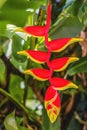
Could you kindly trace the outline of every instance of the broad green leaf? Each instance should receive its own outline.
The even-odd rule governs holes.
[[[72,76],[73,75],[77,73],[86,72],[87,72],[87,56],[82,58],[81,59],[74,63],[72,63],[74,64],[70,66],[67,71],[67,74]]]
[[[10,60],[10,61],[13,65],[13,66],[19,70],[19,71],[24,72],[22,71],[27,69],[27,65],[28,61],[27,60],[23,62],[20,61],[16,59],[12,56]]]
[[[66,0],[66,2],[63,8],[67,8],[69,6],[74,2],[77,0]]]
[[[6,83],[6,67],[3,61],[0,59],[0,84],[1,84],[5,85]]]
[[[87,14],[87,13],[86,13],[83,18],[83,22],[85,27],[87,26],[87,16],[86,18]]]
[[[23,46],[25,42],[22,38],[15,34],[12,39],[12,54],[16,60],[18,60],[22,61],[22,62],[26,60],[26,57],[24,56],[18,55],[17,52],[21,50],[23,50]]]
[[[24,89],[25,87],[24,80],[20,77],[16,75],[11,74],[10,79],[9,87],[9,91],[13,97],[14,96],[17,100],[22,101],[23,99]]]
[[[7,116],[4,121],[4,123],[6,130],[19,130],[16,123],[15,117],[15,113],[13,112],[8,115]]]
[[[60,130],[60,121],[59,116],[57,119],[53,124],[51,123],[48,117],[45,109],[43,107],[43,118],[42,122],[43,120],[42,125],[42,130]]]
[[[86,18],[87,14],[87,2],[84,2],[79,10],[78,15],[78,17],[81,23],[82,22],[86,28],[87,24],[87,16]]]
[[[84,5],[84,8],[86,14],[87,12],[87,0]]]
[[[27,128],[20,125],[23,123],[23,117],[17,117],[16,115],[15,121],[16,119],[17,128],[18,126],[19,130],[30,130]]]
[[[5,35],[6,37],[6,30],[7,24],[12,24],[17,26],[21,26],[21,27],[25,26],[25,25],[28,21],[28,17],[34,14],[36,10],[36,9],[40,8],[41,5],[46,4],[46,0],[40,0],[38,3],[38,0],[34,0],[30,1],[26,0],[0,0],[0,6],[2,6],[2,8],[0,10],[0,26],[1,24],[0,29],[0,35]],[[31,12],[31,8],[33,11],[34,12]]]
[[[75,121],[77,120],[73,117],[72,117],[68,125],[68,126],[67,130],[82,130],[80,122],[79,124],[78,121]]]
[[[82,6],[79,10],[78,15],[78,17],[81,23],[83,22],[84,12],[83,14]]]
[[[62,11],[58,18],[58,19],[54,25],[52,27],[50,33],[51,38],[54,39],[60,38],[63,37],[76,37],[76,36],[81,30],[83,26],[80,22],[77,16],[78,15],[78,11],[81,6],[82,2],[81,1],[77,1],[75,2],[68,7]]]

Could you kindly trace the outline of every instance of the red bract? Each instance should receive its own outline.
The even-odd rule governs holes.
[[[50,41],[47,43],[47,47],[53,52],[59,52],[63,51],[66,47],[75,42],[78,42],[83,40],[80,38],[60,38],[62,39],[58,39]]]
[[[24,50],[26,51],[22,51],[18,52],[18,54],[27,56],[33,61],[41,64],[42,63],[46,62],[48,57],[48,53],[46,52],[34,50]]]
[[[49,80],[50,85],[47,89],[45,96],[44,102],[45,108],[47,111],[48,116],[50,120],[52,123],[55,122],[56,119],[59,114],[61,106],[60,100],[60,96],[57,90],[65,90],[69,88],[79,88],[75,84],[65,79],[57,77],[52,77],[53,71],[61,71],[63,70],[71,63],[78,60],[78,58],[74,57],[64,57],[53,60],[49,60],[51,59],[51,52],[59,52],[63,51],[66,47],[75,42],[78,42],[83,40],[79,38],[65,38],[57,39],[49,41],[48,38],[48,32],[50,27],[51,15],[51,7],[49,3],[48,5],[47,12],[47,16],[46,25],[44,26],[28,26],[23,28],[22,31],[26,31],[25,32],[35,36],[39,37],[43,36],[45,40],[45,44],[47,48],[47,52],[31,50],[22,51],[18,52],[18,54],[25,55],[29,57],[29,58],[35,62],[40,63],[46,63],[49,69],[49,70],[42,68],[35,68],[27,70],[24,71],[25,74],[29,74],[33,76],[38,80],[42,81]]]
[[[63,70],[66,69],[67,66],[71,63],[78,60],[78,58],[74,57],[62,57],[64,58],[60,58],[50,61],[49,65],[52,69],[53,70],[58,72]]]
[[[24,72],[25,74],[29,74],[36,78],[37,80],[44,81],[49,79],[49,77],[50,71],[45,69],[39,68],[34,69],[36,68],[32,69],[26,70]]]
[[[60,111],[61,104],[60,101],[60,96],[58,92],[51,87],[53,86],[48,87],[48,88],[45,95],[44,104],[47,111],[48,116],[51,122],[53,123],[56,119]]]
[[[56,77],[54,77],[50,79],[50,82],[54,89],[57,90],[65,90],[69,88],[78,88],[78,86],[71,82],[65,79]]]
[[[28,27],[24,27],[23,30],[27,33],[28,33],[37,37],[40,36],[38,37],[42,36],[41,37],[45,36],[45,32],[46,28],[45,26],[26,26]]]
[[[49,3],[47,10],[47,16],[46,25],[44,26],[28,26],[23,28],[23,32],[24,30],[25,32],[35,36],[38,37],[42,37],[46,35],[47,35],[50,25],[51,11],[51,7]]]

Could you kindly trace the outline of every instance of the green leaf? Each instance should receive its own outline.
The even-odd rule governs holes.
[[[53,124],[51,123],[47,115],[47,113],[45,109],[43,107],[43,121],[42,130],[60,130],[60,121],[59,116],[57,119]]]
[[[84,2],[79,10],[78,17],[81,23],[82,22],[86,28],[87,25],[87,16],[86,18],[87,14],[87,2]]]
[[[74,63],[72,63],[74,64],[69,67],[71,68],[68,68],[67,73],[67,74],[71,76],[77,73],[86,72],[87,72],[87,56],[80,59],[80,60]]]
[[[14,96],[17,100],[22,101],[23,99],[24,89],[25,87],[24,80],[20,77],[16,75],[11,74],[9,86],[9,91],[13,97]]]
[[[4,123],[6,130],[19,130],[16,123],[15,118],[15,113],[13,112],[8,115],[7,116],[4,121]]]
[[[18,125],[19,130],[30,130],[27,128],[20,125],[23,123],[23,118],[21,117],[17,117],[17,115],[15,120],[16,120],[17,127]]]
[[[16,60],[21,60],[22,62],[26,60],[26,57],[24,56],[18,55],[17,52],[21,50],[22,51],[23,50],[23,46],[25,42],[22,38],[15,34],[12,39],[12,54]]]
[[[19,71],[24,72],[22,71],[27,69],[27,62],[28,64],[27,60],[23,62],[20,61],[16,59],[12,56],[10,60],[10,61],[13,65],[13,66],[19,70]]]
[[[78,15],[78,17],[81,23],[83,22],[83,20],[84,14],[82,8],[83,8],[82,6],[79,10]]]
[[[0,8],[4,5],[7,0],[0,0]]]
[[[81,31],[83,26],[80,22],[78,18],[78,11],[81,6],[82,3],[79,1],[77,1],[75,2],[68,7],[62,11],[58,18],[58,19],[54,25],[52,27],[50,31],[50,35],[52,39],[55,39],[65,37],[76,37],[77,34]]]
[[[87,1],[86,3],[85,1],[84,6],[85,13],[87,13]]]
[[[6,84],[6,67],[3,61],[0,59],[0,83],[4,85]]]
[[[63,8],[67,8],[69,6],[74,2],[77,0],[66,0],[66,2]]]
[[[0,9],[0,35],[5,35],[6,37],[6,30],[7,24],[12,24],[17,26],[21,26],[21,27],[25,26],[25,25],[28,21],[28,17],[34,14],[36,9],[40,7],[41,5],[46,4],[46,0],[40,0],[38,3],[38,0],[34,0],[30,1],[26,0],[13,0],[15,1],[9,0],[0,0],[0,7],[3,7],[1,8]],[[33,9],[33,12],[29,11],[29,9]]]
[[[75,121],[77,120],[73,117],[72,117],[69,123],[67,130],[82,130],[80,122],[79,124],[78,121]]]

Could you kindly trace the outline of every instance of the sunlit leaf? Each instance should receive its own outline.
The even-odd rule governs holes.
[[[4,123],[6,130],[19,130],[16,123],[15,116],[14,112],[13,112],[8,115],[7,116],[4,121]]]
[[[76,62],[71,66],[70,67],[67,71],[67,74],[72,75],[77,74],[75,73],[87,72],[87,55],[86,57],[80,58],[80,60]]]
[[[24,80],[20,77],[16,75],[11,74],[10,79],[9,87],[9,91],[11,94],[13,96],[18,100],[21,102],[23,99],[24,90],[25,86]]]

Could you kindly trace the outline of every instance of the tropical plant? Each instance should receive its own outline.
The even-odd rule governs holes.
[[[87,94],[87,85],[86,81],[87,75],[86,76],[87,68],[87,59],[86,52],[87,54],[86,35],[86,28],[87,24],[86,20],[87,6],[87,2],[85,1],[72,0],[50,1],[42,0],[38,2],[38,0],[14,0],[16,1],[8,0],[1,0],[0,5],[0,75],[1,73],[0,80],[0,129],[13,130],[11,129],[18,130],[32,130],[36,129],[41,130],[63,130],[73,130],[74,128],[78,130],[86,129],[87,125],[86,119],[87,111],[87,104],[86,100]]]

